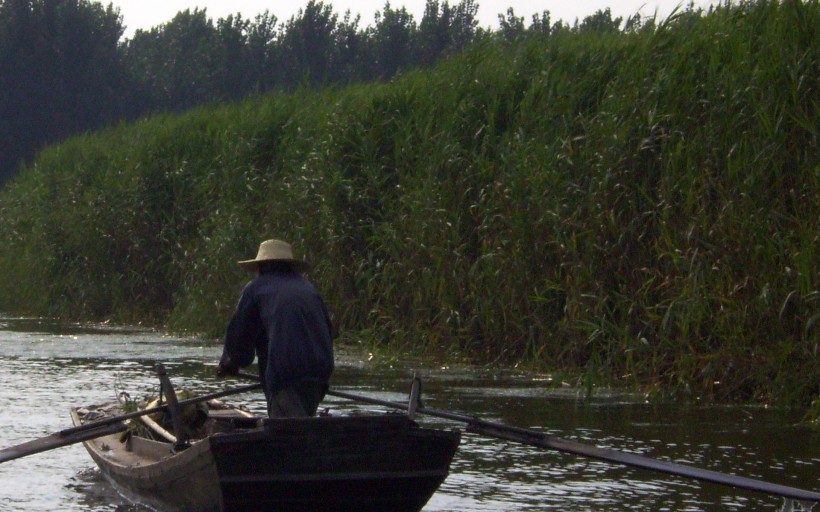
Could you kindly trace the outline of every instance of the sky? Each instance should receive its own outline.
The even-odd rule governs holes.
[[[281,22],[287,21],[306,5],[308,0],[290,0],[285,2],[268,0],[98,0],[104,5],[112,4],[120,10],[126,30],[125,37],[130,37],[138,29],[148,29],[169,21],[180,11],[197,8],[206,9],[208,16],[216,20],[238,12],[245,18],[253,19],[257,15],[267,10]],[[560,19],[569,24],[609,7],[614,17],[627,17],[639,12],[643,15],[652,15],[656,13],[663,19],[679,5],[688,5],[691,1],[669,0],[475,0],[478,7],[478,19],[480,27],[498,29],[498,13],[505,13],[511,6],[518,18],[523,16],[528,26],[532,15],[546,10],[550,12],[552,23]],[[387,0],[323,0],[325,4],[332,5],[333,11],[341,16],[348,10],[353,14],[361,14],[360,28],[373,24],[375,12],[383,10]],[[393,0],[389,3],[394,10],[404,6],[418,23],[422,19],[426,0]],[[693,0],[695,7],[707,7],[714,2],[707,0]],[[451,6],[459,4],[459,0],[448,0]]]

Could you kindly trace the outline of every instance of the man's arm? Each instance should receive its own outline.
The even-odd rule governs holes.
[[[244,289],[234,314],[227,328],[222,355],[217,370],[217,375],[236,375],[240,367],[249,366],[255,358],[255,339],[260,334],[261,324],[253,295],[252,287],[250,283]]]

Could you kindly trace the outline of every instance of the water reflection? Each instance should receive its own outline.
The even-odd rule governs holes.
[[[483,369],[427,367],[416,360],[379,366],[354,350],[341,349],[332,385],[336,388],[387,400],[405,400],[413,373],[419,370],[424,380],[425,405],[546,432],[557,437],[804,488],[818,489],[818,433],[797,424],[795,413],[756,407],[683,407],[673,404],[645,404],[633,396],[611,393],[588,401],[578,400],[576,389],[545,388],[543,380],[520,372],[491,372]],[[70,325],[44,321],[6,318],[0,331],[0,408],[2,412],[1,447],[40,437],[68,426],[68,408],[73,405],[98,403],[114,399],[120,389],[138,397],[156,392],[158,385],[153,365],[162,360],[177,386],[208,393],[233,385],[214,378],[213,368],[221,350],[218,341],[165,337],[149,330]],[[546,510],[601,511],[606,510],[687,511],[778,510],[782,502],[776,498],[610,464],[465,433],[448,479],[426,507],[427,512],[527,511]],[[147,509],[123,499],[102,478],[81,445],[74,445],[0,465],[0,511],[142,511]],[[323,405],[337,414],[350,414],[381,409],[331,397]],[[460,430],[462,425],[435,418],[420,418],[424,425]],[[265,410],[259,395],[237,397],[248,407],[261,414]]]
[[[78,504],[84,510],[122,512],[140,512],[150,509],[128,502],[123,502],[123,498],[118,494],[112,486],[101,474],[97,469],[89,468],[79,471],[65,487],[67,492],[74,494],[78,497]]]

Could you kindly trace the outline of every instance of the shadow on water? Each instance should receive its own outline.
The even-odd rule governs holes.
[[[413,361],[378,364],[351,347],[339,347],[333,388],[386,400],[405,401],[414,372],[422,376],[425,406],[546,432],[556,437],[808,489],[818,489],[818,432],[800,424],[794,411],[742,406],[682,406],[678,404],[647,404],[629,394],[601,393],[591,400],[579,400],[577,389],[545,387],[545,378],[520,372],[465,368],[442,368]],[[162,361],[177,387],[208,393],[235,385],[214,377],[214,367],[221,349],[219,341],[168,337],[143,329],[113,329],[106,326],[64,325],[56,321],[0,318],[0,408],[2,412],[1,447],[33,439],[68,426],[68,407],[111,401],[121,389],[138,398],[157,392],[158,383],[153,366]],[[465,433],[448,478],[426,507],[425,512],[531,511],[544,510],[601,511],[687,511],[778,510],[783,503],[777,498],[611,464]],[[80,444],[0,464],[0,511],[149,511],[124,499],[103,479]],[[349,414],[382,409],[329,396],[323,405],[334,414]],[[237,397],[238,402],[263,415],[264,403],[256,393]],[[426,426],[463,430],[464,426],[430,416],[418,418]]]

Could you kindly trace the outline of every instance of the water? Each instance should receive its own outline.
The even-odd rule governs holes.
[[[757,407],[649,405],[629,396],[612,394],[584,402],[573,389],[545,389],[543,376],[459,368],[436,368],[410,361],[391,363],[372,361],[356,350],[339,350],[333,388],[386,400],[406,400],[413,372],[418,370],[423,378],[425,406],[478,416],[488,420],[544,431],[556,437],[807,489],[820,489],[820,432],[798,424],[796,413]],[[213,366],[220,353],[219,342],[168,337],[146,330],[70,325],[46,321],[0,317],[0,448],[34,439],[70,426],[68,407],[111,401],[121,389],[139,398],[157,391],[154,363],[163,361],[177,387],[210,392],[234,385],[213,377]],[[780,510],[784,502],[776,497],[616,465],[465,433],[448,478],[426,507],[424,512],[615,511],[687,511]],[[0,464],[0,511],[145,511],[150,509],[125,501],[101,476],[82,446],[78,444]],[[380,408],[329,397],[322,406],[346,413]],[[426,426],[461,430],[463,425],[423,416],[418,420]],[[263,414],[264,406],[258,395],[236,397],[251,409]]]

